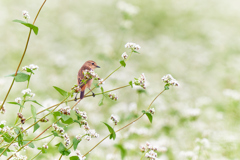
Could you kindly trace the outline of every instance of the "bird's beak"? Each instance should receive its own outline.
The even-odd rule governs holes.
[[[100,68],[100,66],[95,66],[98,68]]]

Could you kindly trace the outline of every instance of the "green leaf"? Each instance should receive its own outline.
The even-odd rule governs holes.
[[[72,156],[71,155],[70,160],[80,160],[78,156]]]
[[[134,50],[132,52],[140,54],[140,53]]]
[[[120,62],[121,66],[125,67],[126,65],[125,61],[123,60],[118,61]]]
[[[119,149],[120,149],[121,155],[121,159],[123,160],[125,158],[127,150],[122,146],[124,145],[119,144],[115,144],[114,146]]]
[[[63,155],[69,156],[68,155],[72,152],[66,148],[62,143],[62,142],[59,143],[55,146],[58,146],[58,151]]]
[[[4,128],[4,124],[2,124],[1,123],[0,128]]]
[[[58,111],[54,112],[53,111],[53,115],[56,119],[56,117],[61,116],[61,113]]]
[[[38,147],[37,149],[42,151],[42,153],[47,153],[47,149],[46,149],[43,147]]]
[[[129,83],[131,87],[132,89],[133,87],[133,82],[131,80]]]
[[[165,91],[166,90],[169,90],[169,86],[171,85],[167,84],[164,86]]]
[[[23,73],[19,71],[19,73],[18,71],[16,76],[15,77],[15,73],[13,73],[9,75],[6,76],[8,77],[14,77],[16,82],[24,82],[29,80],[30,78],[30,76],[28,74],[24,73]]]
[[[153,120],[152,114],[144,110],[142,110],[142,113],[147,115],[148,119],[149,119],[150,123],[152,123],[152,118]]]
[[[152,114],[148,112],[146,114],[150,122],[151,124],[152,122]]]
[[[11,152],[10,151],[8,148],[3,154],[5,156],[7,156],[7,152]],[[0,151],[1,154],[3,152],[5,148],[1,148]]]
[[[103,105],[104,95],[104,90],[102,86],[101,89],[102,94],[103,94],[101,99],[98,104],[99,106]]]
[[[43,105],[42,105],[35,100],[25,100],[25,102],[29,102],[29,101],[39,105],[39,106],[43,107]]]
[[[116,134],[114,130],[111,126],[104,122],[103,122],[108,128],[108,129],[110,133],[110,139],[114,138],[112,139],[115,140],[116,136]]]
[[[60,137],[56,131],[51,131],[55,137]]]
[[[34,128],[33,133],[41,126],[37,123],[34,125]]]
[[[20,106],[22,108],[24,108],[24,106],[19,103],[15,102],[7,102],[7,103]]]
[[[53,86],[62,96],[67,97],[68,94],[69,93],[64,90],[58,87],[54,86]]]
[[[35,148],[35,146],[32,142],[27,145],[31,148]],[[24,141],[23,144],[24,145],[28,143],[30,141]]]
[[[63,121],[66,121],[71,118],[69,115],[61,114],[61,117]]]
[[[10,143],[14,138],[15,137],[11,137],[9,134],[5,133],[4,132],[3,137],[4,141]]]
[[[143,93],[147,94],[146,90],[144,89],[137,89],[137,93],[139,94]]]
[[[73,146],[74,150],[76,150],[78,145],[80,141],[81,140],[77,140],[74,136],[73,141]]]
[[[32,104],[31,107],[31,112],[34,120],[35,118],[36,120],[36,109]]]
[[[72,118],[71,117],[66,120],[66,121],[61,118],[62,123],[67,124],[72,124],[74,122]]]
[[[19,20],[13,20],[13,22],[21,23],[22,24],[32,29],[33,29],[33,30],[36,36],[38,33],[38,27],[32,24]]]

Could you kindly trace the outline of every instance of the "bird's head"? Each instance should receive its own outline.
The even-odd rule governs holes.
[[[96,68],[100,68],[101,67],[97,65],[96,62],[95,62],[91,60],[88,61],[84,63],[93,70]]]

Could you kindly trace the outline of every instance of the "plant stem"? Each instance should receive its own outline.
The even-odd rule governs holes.
[[[20,67],[24,57],[27,50],[31,34],[32,29],[30,29],[27,40],[23,54],[16,70],[15,75],[16,76],[18,71]],[[7,98],[11,90],[15,80],[15,78],[14,78],[10,87],[3,101],[1,107],[0,105],[0,110],[1,110],[6,101]],[[34,20],[33,25],[34,25],[39,14],[46,1],[47,0],[44,0],[44,1],[39,10]]]

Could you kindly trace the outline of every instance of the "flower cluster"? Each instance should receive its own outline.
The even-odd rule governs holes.
[[[148,142],[147,141],[145,146],[141,145],[143,146],[140,146],[140,148],[141,152],[145,153],[145,157],[150,159],[151,160],[156,160],[157,159],[156,156],[157,158],[157,153],[154,151],[156,151],[159,149],[155,146],[153,146]]]
[[[0,111],[3,115],[5,112],[5,107],[4,109],[5,105],[2,106],[2,105],[3,103],[4,102],[0,101],[0,106],[1,106],[3,107],[1,108],[0,109]]]
[[[111,93],[111,91],[108,96],[109,96],[110,99],[117,101],[118,99],[117,95],[115,93]]]
[[[68,106],[65,107],[60,109],[59,110],[61,114],[70,115],[71,108]]]
[[[22,67],[23,72],[24,71],[31,72],[34,70],[38,70],[39,68],[37,65],[31,64],[28,66],[26,66]]]
[[[18,118],[20,118],[22,124],[24,124],[26,119],[25,118],[22,114],[23,113],[17,113]]]
[[[57,124],[53,123],[52,126],[54,129],[56,131],[61,134],[65,133],[64,132],[64,129],[63,128],[58,126]]]
[[[13,137],[14,135],[15,134],[13,130],[11,130],[11,128],[7,126],[2,127],[4,128],[0,128],[0,132],[5,133],[6,133],[10,136]]]
[[[68,135],[67,134],[66,132],[63,136],[65,142],[65,146],[68,146],[70,144],[70,140]]]
[[[30,19],[30,15],[29,15],[28,11],[24,10],[22,12],[23,18],[27,20]]]
[[[94,70],[89,70],[87,69],[83,71],[84,79],[90,79],[94,78],[99,79],[99,76],[97,75],[98,74],[93,71]]]
[[[87,157],[83,157],[83,155],[79,152],[81,151],[77,150],[75,152],[79,159],[80,160],[85,160],[86,158]]]
[[[114,123],[116,126],[118,122],[119,122],[115,116],[113,115],[112,114],[110,118]]]
[[[32,98],[36,95],[33,93],[31,93],[31,89],[27,88],[29,89],[22,90],[22,92],[21,93],[25,96],[30,96]]]
[[[81,116],[79,117],[85,120],[87,120],[88,116],[87,118],[87,115],[85,111],[80,111],[76,108],[72,109],[75,110],[76,114],[79,116]]]
[[[162,77],[163,82],[164,82],[169,85],[175,86],[179,86],[179,84],[176,79],[175,79],[169,74],[166,75]]]
[[[139,45],[135,43],[129,42],[125,44],[125,48],[129,48],[133,51],[139,51],[141,49],[140,45]]]
[[[20,155],[20,153],[19,152],[15,152],[14,151],[13,156],[10,160],[27,160],[27,156]]]
[[[127,53],[125,51],[122,55],[123,60],[124,59],[127,59],[128,57]]]
[[[146,78],[143,72],[138,79],[136,77],[135,80],[133,82],[134,84],[138,86],[138,85],[142,87],[144,89],[146,89]]]
[[[88,130],[85,129],[86,137],[84,138],[88,141],[92,140],[90,139],[93,138],[98,138],[99,136],[98,132],[97,134],[95,130],[96,129],[90,129],[90,126]]]

